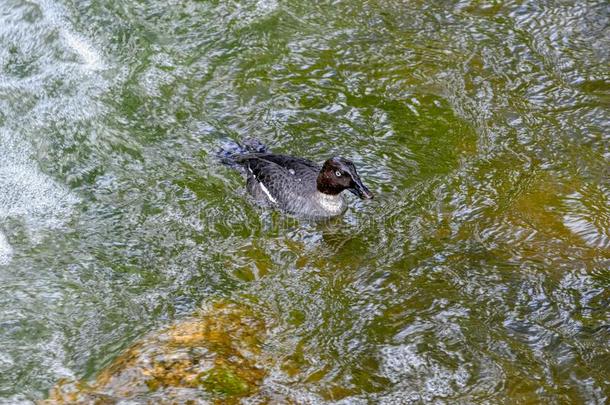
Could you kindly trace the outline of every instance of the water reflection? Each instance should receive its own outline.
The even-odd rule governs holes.
[[[610,217],[607,209],[610,205],[610,190],[604,185],[590,185],[583,190],[575,192],[567,196],[563,202],[566,206],[564,218],[564,224],[573,232],[583,238],[586,243],[592,246],[606,249],[610,249]]]

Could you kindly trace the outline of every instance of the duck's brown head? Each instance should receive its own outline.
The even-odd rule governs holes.
[[[373,198],[373,194],[362,182],[357,172],[354,164],[350,160],[340,157],[333,157],[324,162],[323,166],[317,179],[317,190],[325,194],[336,195],[345,190],[348,190],[362,199],[369,199]]]

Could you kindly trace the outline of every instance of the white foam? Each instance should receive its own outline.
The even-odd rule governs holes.
[[[275,0],[259,0],[256,5],[256,10],[257,10],[262,13],[269,13],[275,11],[278,7],[278,2]]]
[[[0,167],[0,190],[4,191],[0,194],[0,219],[11,217],[22,217],[48,227],[54,227],[58,225],[58,218],[67,216],[71,208],[78,200],[67,189],[39,171],[34,167],[27,165],[12,165]]]
[[[68,18],[69,12],[56,2],[48,0],[38,0],[31,7],[38,7],[42,13],[32,25],[22,23],[21,10],[15,9],[12,14],[0,16],[0,33],[16,40],[22,53],[37,66],[25,77],[7,76],[0,83],[0,89],[6,91],[16,89],[25,100],[35,101],[25,116],[17,98],[1,102],[4,120],[0,128],[0,223],[4,232],[8,230],[4,223],[11,225],[7,219],[14,219],[23,226],[34,243],[49,230],[60,229],[72,212],[72,208],[79,200],[67,187],[41,171],[37,163],[36,154],[42,151],[33,147],[30,141],[39,131],[49,136],[49,130],[58,122],[64,125],[80,121],[88,121],[100,114],[103,107],[94,100],[97,95],[107,90],[109,84],[97,71],[106,67],[100,47],[96,48],[93,41],[77,31]],[[14,255],[12,247],[4,233],[0,233],[0,264],[8,264]],[[58,77],[62,78],[63,86],[71,88],[71,92],[60,94],[49,92],[49,83],[54,83]],[[51,41],[42,41],[51,32],[56,32]],[[65,53],[73,53],[75,57],[66,59]]]
[[[92,45],[90,40],[72,30],[69,23],[64,16],[68,13],[60,7],[56,2],[42,1],[39,4],[44,14],[46,19],[50,21],[52,25],[56,26],[59,31],[60,37],[63,43],[78,55],[83,62],[85,67],[91,70],[97,70],[105,67],[101,52]]]
[[[13,254],[13,249],[8,242],[4,234],[0,231],[0,265],[4,265],[9,263],[11,261]]]
[[[0,399],[0,405],[34,405],[35,403],[31,400],[27,399],[23,394],[16,394],[18,395],[11,396],[7,398]]]
[[[103,68],[104,66],[101,55],[87,40],[71,31],[64,28],[61,32],[61,34],[66,44],[76,52],[89,68],[95,70]]]
[[[279,8],[279,4],[277,0],[260,0],[255,3],[245,4],[237,2],[226,2],[218,9],[220,12],[219,18],[224,19],[226,23],[234,24],[238,28],[243,28],[269,16],[276,12]]]

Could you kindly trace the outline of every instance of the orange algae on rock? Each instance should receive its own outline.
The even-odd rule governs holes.
[[[126,400],[136,400],[141,403],[198,403],[202,400],[224,403],[236,403],[240,398],[256,394],[266,373],[262,366],[261,346],[265,338],[266,327],[263,321],[248,307],[225,301],[208,305],[192,318],[174,323],[162,331],[150,333],[123,353],[91,383],[80,381],[73,382],[62,380],[50,391],[49,399],[39,402],[43,404],[112,404]]]

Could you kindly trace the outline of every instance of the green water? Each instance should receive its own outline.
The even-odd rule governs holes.
[[[260,389],[280,393],[299,403],[553,403],[607,404],[610,394],[610,14],[607,1],[283,1],[3,0],[0,12],[0,403],[26,403],[44,397],[60,378],[91,379],[143,335],[190,316],[201,304],[229,297],[255,308],[269,327],[265,350],[274,356]],[[219,165],[213,157],[220,139],[257,137],[277,151],[322,160],[335,154],[353,158],[364,181],[377,196],[373,201],[350,200],[351,209],[340,219],[324,224],[294,221],[251,205],[239,174]]]

